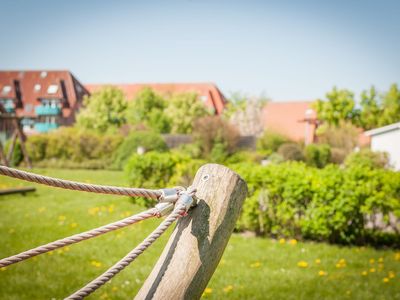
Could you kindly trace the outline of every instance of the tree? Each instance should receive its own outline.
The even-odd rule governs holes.
[[[77,116],[77,120],[76,127],[81,128],[88,129],[103,133],[106,132],[114,131],[125,123],[125,111],[127,107],[127,102],[122,91],[120,89],[110,86],[108,86],[94,93],[89,97],[85,98],[84,103],[84,107]]]
[[[396,84],[392,84],[388,92],[384,94],[381,101],[382,105],[382,112],[380,115],[378,123],[379,126],[383,126],[398,122],[400,121],[400,92],[399,88]]]
[[[204,104],[199,101],[197,94],[193,93],[174,94],[169,100],[167,109],[165,110],[165,114],[171,123],[171,133],[182,133],[184,134],[191,133],[193,129],[194,123],[198,118],[203,117],[211,113],[207,110]]]
[[[237,127],[242,135],[254,135],[258,136],[263,132],[262,113],[262,108],[264,107],[268,100],[265,96],[262,95],[258,97],[250,97],[237,92],[232,94],[228,101],[227,107],[224,112],[224,117],[231,121],[231,123]]]
[[[134,100],[130,101],[126,114],[127,122],[133,125],[143,124],[150,129],[160,133],[166,133],[170,131],[171,125],[171,120],[164,114],[164,110],[167,106],[167,102],[164,98],[157,94],[150,88],[146,87],[140,91]]]
[[[361,94],[361,100],[360,107],[361,105],[359,121],[357,125],[365,129],[371,129],[377,127],[379,123],[379,117],[380,119],[382,109],[381,109],[379,101],[379,95],[373,85],[368,91],[363,91]]]
[[[355,107],[354,95],[351,91],[344,89],[340,90],[334,87],[332,91],[326,94],[327,101],[319,99],[314,103],[314,107],[317,112],[318,118],[323,121],[330,125],[338,126],[341,121],[349,121],[354,122],[357,118],[358,113]]]

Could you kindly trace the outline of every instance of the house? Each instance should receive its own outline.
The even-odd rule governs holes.
[[[318,124],[315,111],[312,107],[313,101],[289,101],[287,102],[268,102],[264,107],[261,113],[263,117],[261,117],[264,129],[279,133],[286,136],[295,141],[303,141],[306,145],[315,141],[315,132]]]
[[[168,96],[172,94],[183,93],[196,93],[201,101],[216,114],[222,114],[226,101],[224,96],[215,84],[211,83],[149,83],[147,84],[86,84],[85,87],[91,93],[99,90],[103,87],[109,85],[116,87],[122,90],[128,100],[132,100],[141,90],[147,87],[152,89],[157,93],[164,96]]]
[[[396,170],[400,170],[400,122],[378,128],[370,130],[365,132],[365,135],[369,136],[371,140],[370,144],[371,150],[376,151],[387,152],[389,155],[389,162]]]
[[[20,119],[25,133],[42,132],[47,132],[62,125],[71,125],[75,120],[75,114],[81,105],[84,97],[90,93],[86,89],[69,71],[63,70],[61,71],[0,71],[0,104],[7,113]]]

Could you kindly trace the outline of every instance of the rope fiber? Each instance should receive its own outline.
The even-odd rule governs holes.
[[[114,265],[101,275],[89,283],[88,284],[65,299],[70,300],[77,300],[82,299],[95,291],[110,280],[112,278],[126,267],[148,248],[158,238],[164,233],[173,222],[183,215],[186,211],[186,207],[180,203],[169,216],[140,244]]]
[[[158,210],[154,208],[148,210],[113,223],[108,224],[82,233],[77,234],[43,245],[37,247],[23,252],[0,260],[0,267],[4,267],[27,259],[35,256],[41,254],[72,244],[95,237],[102,234],[119,229],[138,222],[150,218],[158,216]]]
[[[66,180],[59,179],[32,173],[7,167],[0,165],[0,174],[3,175],[23,180],[37,183],[60,188],[89,192],[97,193],[110,194],[122,195],[134,197],[143,197],[153,199],[158,199],[163,193],[159,190],[155,190],[139,188],[129,188],[110,186],[90,184]]]

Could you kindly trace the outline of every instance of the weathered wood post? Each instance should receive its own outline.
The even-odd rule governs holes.
[[[233,230],[247,192],[247,186],[244,180],[238,175],[228,168],[217,164],[208,164],[201,167],[196,174],[193,185],[197,190],[196,196],[200,199],[196,207],[190,211],[189,215],[179,220],[165,248],[156,265],[135,298],[136,299],[199,299],[207,285],[217,266]]]

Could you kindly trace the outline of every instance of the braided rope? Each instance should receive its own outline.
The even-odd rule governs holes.
[[[66,180],[58,179],[50,177],[27,172],[11,168],[4,166],[0,166],[0,174],[7,176],[50,186],[74,190],[97,193],[112,194],[122,195],[134,197],[142,197],[154,199],[158,199],[162,194],[160,190],[155,190],[139,188],[127,188],[111,186],[105,186],[101,185],[89,184]]]
[[[126,267],[142,253],[158,238],[163,234],[172,223],[186,212],[186,206],[179,204],[174,210],[147,238],[134,249],[130,252],[123,258],[101,275],[89,283],[88,284],[65,299],[72,300],[82,299],[92,293],[103,285]]]
[[[0,267],[4,267],[27,259],[40,254],[44,253],[69,245],[101,235],[108,232],[116,230],[149,218],[153,217],[158,216],[158,210],[154,208],[148,210],[113,223],[108,224],[82,233],[77,234],[43,245],[9,257],[0,260]]]

